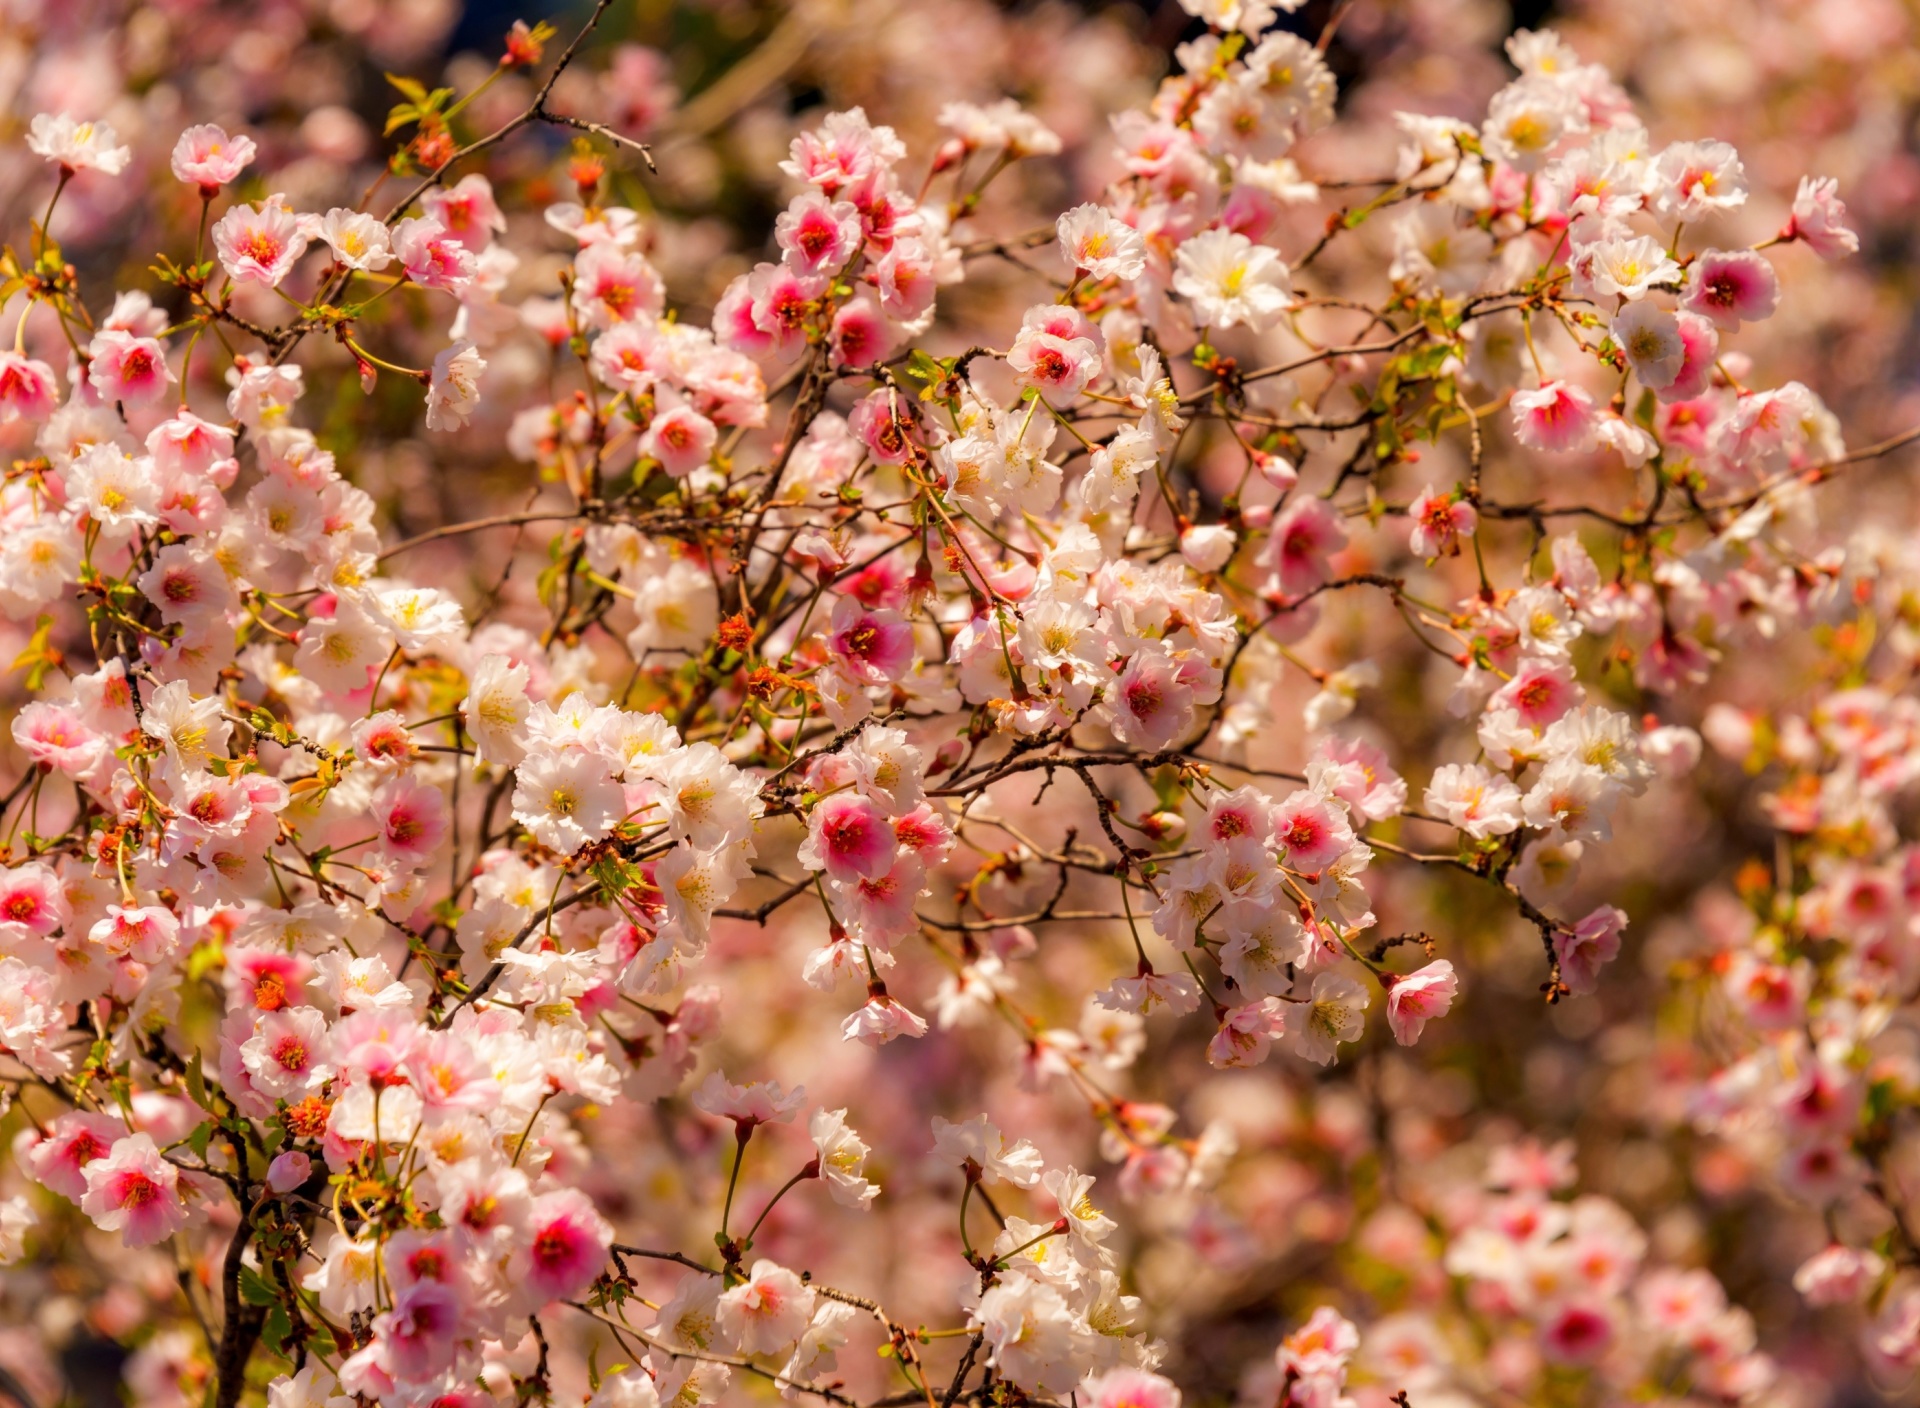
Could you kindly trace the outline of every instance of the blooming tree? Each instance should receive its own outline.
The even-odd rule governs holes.
[[[575,105],[610,0],[573,31],[515,25],[490,69],[445,87],[397,77],[385,165],[357,199],[321,209],[264,137],[183,121],[165,162],[179,239],[105,284],[63,242],[64,212],[156,160],[95,113],[32,117],[35,208],[2,254],[1,608],[19,624],[0,897],[0,1101],[17,1131],[0,1209],[0,1257],[25,1276],[85,1242],[98,1328],[139,1342],[129,1382],[161,1402],[686,1407],[760,1392],[839,1405],[1067,1403],[1155,1408],[1222,1391],[1195,1329],[1277,1299],[1282,1323],[1228,1380],[1250,1404],[1802,1400],[1808,1386],[1680,1233],[1579,1184],[1574,1146],[1497,1119],[1448,1138],[1448,1061],[1626,990],[1700,1048],[1677,1068],[1615,1044],[1665,1146],[1695,1137],[1813,1210],[1824,1236],[1788,1279],[1810,1308],[1853,1307],[1871,1374],[1920,1369],[1920,1229],[1912,1224],[1916,853],[1915,558],[1818,513],[1920,430],[1850,448],[1812,362],[1775,378],[1765,330],[1814,268],[1860,247],[1836,183],[1815,170],[1767,194],[1726,141],[1651,138],[1623,88],[1554,33],[1518,31],[1479,122],[1402,110],[1341,146],[1330,51],[1349,6],[1311,28],[1282,0],[1181,0],[1196,23],[1166,78],[1073,144],[1012,100],[949,101],[922,142],[857,105],[811,115],[779,153],[780,209],[705,307],[662,274],[647,191],[696,157],[650,51],[622,51],[625,111]],[[1686,794],[1706,747],[1762,789],[1750,863],[1697,887],[1697,920],[1647,949],[1667,966],[1650,994],[1615,963],[1647,907],[1635,837]],[[360,469],[384,445],[424,438],[462,469],[439,520],[396,531]],[[1802,692],[1702,704],[1718,675],[1769,655],[1802,661]],[[1096,176],[1071,204],[1022,176],[1080,150]],[[1339,1249],[1344,1274],[1286,1260],[1294,1243]],[[512,470],[483,478],[477,443],[503,445]]]

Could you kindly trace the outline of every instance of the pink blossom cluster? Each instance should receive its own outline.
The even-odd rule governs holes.
[[[49,110],[27,132],[47,212],[0,253],[13,347],[0,351],[0,601],[18,650],[0,873],[0,1117],[18,1111],[0,1208],[0,1262],[52,1258],[57,1226],[130,1258],[98,1323],[147,1333],[129,1380],[154,1401],[411,1408],[567,1398],[598,1408],[693,1408],[767,1389],[812,1401],[1176,1408],[1207,1357],[1182,1337],[1294,1223],[1359,1269],[1299,1272],[1286,1323],[1230,1372],[1247,1404],[1374,1408],[1506,1398],[1789,1404],[1804,1386],[1676,1233],[1575,1184],[1572,1150],[1448,1120],[1446,1066],[1509,1001],[1589,1013],[1632,987],[1622,948],[1665,916],[1619,875],[1692,775],[1732,762],[1764,775],[1774,855],[1738,875],[1664,984],[1717,1004],[1713,1040],[1669,1118],[1822,1213],[1829,1233],[1792,1279],[1815,1308],[1858,1307],[1875,1372],[1920,1370],[1920,1261],[1900,1188],[1920,1079],[1908,1044],[1920,854],[1909,840],[1917,563],[1903,546],[1820,531],[1811,491],[1915,437],[1852,452],[1812,382],[1760,385],[1753,353],[1797,265],[1859,251],[1835,181],[1803,175],[1771,239],[1732,233],[1757,184],[1727,142],[1652,139],[1622,86],[1553,33],[1518,31],[1482,122],[1398,112],[1397,141],[1342,160],[1331,45],[1281,2],[1181,0],[1200,30],[1142,102],[1071,138],[1014,101],[948,101],[915,133],[854,105],[810,116],[781,148],[778,213],[706,311],[679,288],[647,182],[676,180],[673,95],[656,61],[620,51],[621,111],[578,117],[554,96],[608,7],[563,38],[523,25],[466,91],[400,88],[404,141],[364,196],[332,204],[251,134],[187,125],[166,165],[194,233],[97,299],[53,217],[135,169],[111,123]],[[413,524],[377,492],[406,445],[489,460],[509,488],[453,483],[444,520]],[[1831,684],[1800,711],[1703,703],[1714,680],[1791,641]],[[1080,148],[1099,178],[1019,229],[1021,181]],[[491,127],[463,118],[524,71],[528,86]],[[536,133],[579,138],[560,170]]]

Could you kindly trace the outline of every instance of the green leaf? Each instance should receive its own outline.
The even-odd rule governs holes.
[[[428,100],[428,91],[423,83],[415,79],[386,72],[384,76],[391,85],[414,103],[423,104]]]
[[[25,649],[13,660],[10,670],[26,669],[25,685],[29,691],[39,691],[48,671],[60,661],[60,653],[49,643],[55,619],[50,614],[37,617],[35,628]]]
[[[189,1146],[196,1155],[204,1161],[206,1157],[208,1147],[215,1127],[211,1120],[201,1122],[190,1134],[187,1141]]]
[[[239,1288],[244,1303],[256,1306],[277,1305],[279,1298],[277,1291],[271,1282],[255,1268],[243,1265],[240,1269]]]
[[[207,1109],[210,1103],[203,1068],[202,1054],[196,1049],[192,1054],[185,1071],[185,1076],[189,1094],[196,1105],[203,1109]],[[204,1141],[195,1151],[204,1153]]]
[[[292,1330],[292,1324],[283,1306],[276,1302],[268,1313],[262,1328],[261,1337],[268,1350],[276,1354],[282,1353],[286,1341]]]

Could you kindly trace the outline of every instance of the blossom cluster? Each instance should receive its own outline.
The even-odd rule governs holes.
[[[566,46],[522,24],[469,92],[401,83],[389,130],[413,130],[359,200],[311,202],[255,135],[199,122],[178,133],[166,171],[198,231],[107,296],[80,275],[54,216],[135,166],[109,121],[52,110],[30,124],[47,210],[0,258],[0,303],[18,319],[0,362],[0,604],[20,641],[0,902],[0,1114],[18,1110],[0,1260],[27,1261],[63,1220],[183,1267],[133,1381],[287,1408],[583,1400],[597,1408],[697,1408],[765,1382],[790,1399],[1177,1408],[1195,1354],[1139,1251],[1161,1236],[1223,1276],[1247,1268],[1283,1176],[1244,1119],[1163,1088],[1160,1067],[1237,1092],[1376,1086],[1474,1038],[1458,1009],[1515,985],[1562,1011],[1607,997],[1634,913],[1608,857],[1713,757],[1786,773],[1762,804],[1781,844],[1675,979],[1727,1004],[1738,1046],[1689,1093],[1683,1118],[1827,1214],[1833,1236],[1793,1279],[1813,1305],[1867,1304],[1876,1369],[1920,1369],[1920,1264],[1895,1177],[1920,1080],[1899,1044],[1920,878],[1900,803],[1913,782],[1913,563],[1806,532],[1814,489],[1913,437],[1854,451],[1809,383],[1760,384],[1749,340],[1786,304],[1793,261],[1859,252],[1836,182],[1805,173],[1770,239],[1736,233],[1756,184],[1727,142],[1652,139],[1623,88],[1554,33],[1518,31],[1481,123],[1403,112],[1358,177],[1338,166],[1333,20],[1315,40],[1285,3],[1181,0],[1197,27],[1151,94],[1087,138],[1106,183],[1021,234],[1002,217],[1011,182],[1070,150],[1044,117],[1010,100],[945,102],[923,144],[858,105],[810,116],[785,146],[779,212],[710,306],[678,295],[644,186],[676,159],[638,98],[622,129],[552,105],[604,2]],[[1245,1402],[1324,1408],[1545,1393],[1791,1402],[1796,1385],[1710,1271],[1657,1254],[1629,1210],[1575,1185],[1572,1153],[1490,1132],[1475,1171],[1379,1172],[1355,1246],[1402,1279],[1308,1307],[1239,1380]],[[391,532],[352,407],[449,447],[497,444],[513,507]],[[921,1320],[809,1263],[805,1231],[884,1217],[898,1198]],[[1791,638],[1831,654],[1836,687],[1800,714],[1695,704],[1719,673]],[[1416,1160],[1329,1097],[1308,1122],[1323,1162]],[[1007,1067],[996,1098],[881,1103],[963,1051]],[[1408,898],[1441,875],[1529,943],[1490,963],[1461,906]],[[804,1088],[755,1042],[817,1012]],[[1433,706],[1403,730],[1374,709],[1392,671]],[[524,73],[526,105],[490,129],[462,117]],[[423,566],[450,546],[482,565],[491,591]],[[672,103],[649,61],[627,60],[636,88]],[[565,159],[531,146],[540,131],[579,138]],[[509,151],[556,173],[476,168]]]

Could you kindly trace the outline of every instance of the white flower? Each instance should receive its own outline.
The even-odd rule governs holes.
[[[1031,1187],[1040,1178],[1043,1157],[1027,1140],[1021,1140],[1008,1147],[999,1129],[983,1114],[958,1124],[937,1116],[933,1118],[934,1156],[940,1162],[954,1166],[973,1163],[987,1181],[1000,1179],[1023,1188]]]
[[[1425,808],[1477,839],[1513,832],[1522,824],[1521,792],[1509,777],[1492,773],[1478,764],[1447,765],[1436,770],[1424,796]]]
[[[117,144],[117,132],[105,121],[79,122],[69,115],[40,113],[33,118],[27,143],[31,151],[72,171],[95,169],[109,175],[118,175],[130,161],[130,148]]]
[[[1350,716],[1356,707],[1359,690],[1377,686],[1381,678],[1379,667],[1372,661],[1362,661],[1331,673],[1322,681],[1321,687],[1308,702],[1303,712],[1303,721],[1308,732],[1319,732]]]
[[[1004,98],[983,106],[961,101],[945,103],[936,118],[939,125],[956,133],[969,147],[988,150],[1005,148],[1009,157],[1057,155],[1062,149],[1061,139],[1038,118],[1020,107],[1013,99]]]
[[[1722,141],[1676,143],[1664,150],[1654,164],[1654,209],[1663,217],[1683,222],[1701,219],[1717,211],[1735,208],[1745,203],[1749,194],[1743,168],[1735,148]]]
[[[675,560],[663,570],[636,582],[634,609],[639,622],[627,636],[628,649],[637,657],[650,650],[694,653],[709,645],[719,624],[719,598],[711,573],[684,560]]]
[[[1093,1176],[1080,1174],[1072,1167],[1049,1170],[1043,1177],[1043,1185],[1053,1198],[1060,1216],[1067,1218],[1069,1235],[1090,1246],[1097,1246],[1119,1225],[1099,1210],[1092,1201],[1091,1190],[1097,1179]]]
[[[625,812],[624,790],[611,776],[607,759],[596,753],[570,752],[531,755],[519,766],[511,813],[540,844],[570,855],[591,843],[605,838]]]
[[[1490,102],[1481,137],[1486,152],[1522,172],[1538,171],[1564,135],[1586,129],[1586,119],[1572,91],[1565,85],[1547,78],[1524,76],[1498,92]]]
[[[0,1266],[8,1265],[20,1259],[24,1251],[25,1233],[37,1224],[39,1218],[25,1196],[15,1196],[0,1202]]]
[[[528,665],[511,665],[504,656],[489,653],[474,668],[466,698],[460,704],[467,730],[475,741],[479,760],[508,767],[518,764],[525,755],[524,743],[529,706],[527,691],[530,674]]]
[[[437,355],[433,363],[427,401],[426,423],[429,430],[452,431],[465,425],[479,399],[478,382],[486,367],[486,363],[471,344],[457,342]]]
[[[459,602],[438,588],[384,587],[371,594],[373,607],[393,631],[400,646],[410,651],[427,652],[458,646],[465,621]]]
[[[864,1211],[879,1194],[879,1187],[865,1179],[863,1169],[870,1148],[847,1126],[845,1109],[830,1111],[822,1109],[814,1112],[809,1121],[809,1135],[815,1147],[822,1176],[834,1201],[846,1207]]]
[[[1145,243],[1140,233],[1120,220],[1102,206],[1090,203],[1081,205],[1061,215],[1057,223],[1058,239],[1063,253],[1071,266],[1097,279],[1116,278],[1124,281],[1139,277],[1145,271]]]
[[[1247,326],[1258,332],[1270,328],[1293,303],[1290,273],[1273,248],[1256,245],[1242,233],[1213,228],[1186,241],[1176,250],[1173,288],[1191,303],[1196,320],[1208,327]]]
[[[791,1401],[802,1396],[792,1385],[806,1383],[837,1369],[837,1350],[844,1347],[849,1341],[848,1324],[859,1314],[854,1306],[839,1301],[821,1300],[817,1302],[812,1323],[797,1344],[791,1357],[781,1372],[781,1377],[788,1381],[780,1386],[781,1395]]]
[[[233,725],[225,721],[223,701],[218,698],[194,700],[189,684],[176,680],[159,687],[147,702],[140,718],[142,731],[161,742],[177,777],[206,771],[210,756],[225,756]]]
[[[388,227],[374,216],[344,208],[334,208],[323,217],[313,220],[310,233],[328,246],[337,262],[345,267],[366,272],[376,272],[387,267],[392,258]]]
[[[716,1328],[741,1354],[774,1353],[787,1349],[805,1333],[812,1318],[817,1293],[790,1270],[764,1259],[755,1263],[746,1281],[721,1294],[715,1309]]]
[[[1125,426],[1120,429],[1109,443],[1094,449],[1080,492],[1083,505],[1090,514],[1129,509],[1137,495],[1140,476],[1157,463],[1154,434],[1138,426]]]
[[[630,1369],[609,1375],[601,1381],[599,1388],[587,1402],[586,1408],[659,1408],[660,1400],[658,1390],[652,1378],[642,1370]]]
[[[1288,1038],[1297,1054],[1324,1066],[1334,1061],[1338,1044],[1357,1040],[1364,1027],[1364,1013],[1368,1005],[1368,994],[1359,982],[1343,974],[1324,971],[1315,976],[1308,1003],[1303,1012],[1295,1013],[1297,1020],[1289,1025]]]
[[[1058,1289],[1017,1272],[1008,1272],[982,1296],[973,1318],[988,1348],[988,1362],[1004,1377],[1026,1390],[1043,1390],[1057,1396],[1072,1388],[1080,1373],[1072,1361],[1079,1333],[1075,1318]]]
[[[351,598],[339,597],[333,616],[309,619],[301,631],[293,665],[302,674],[332,693],[348,694],[368,686],[369,672],[385,664],[395,644],[392,632]]]
[[[1611,334],[1643,385],[1656,392],[1671,387],[1685,363],[1686,351],[1675,313],[1651,301],[1643,300],[1629,304],[1616,315],[1611,326]]]
[[[107,540],[116,542],[129,536],[137,528],[157,523],[158,490],[150,458],[131,458],[113,444],[96,444],[81,452],[64,477],[70,502],[85,510]]]
[[[1277,10],[1291,13],[1299,8],[1306,0],[1179,0],[1186,12],[1222,32],[1239,31],[1249,35],[1257,35],[1275,20]]]
[[[1653,236],[1642,235],[1637,237],[1606,239],[1589,246],[1583,252],[1585,257],[1578,261],[1584,270],[1586,283],[1601,297],[1621,296],[1631,300],[1641,299],[1652,286],[1680,282],[1683,271]]]

